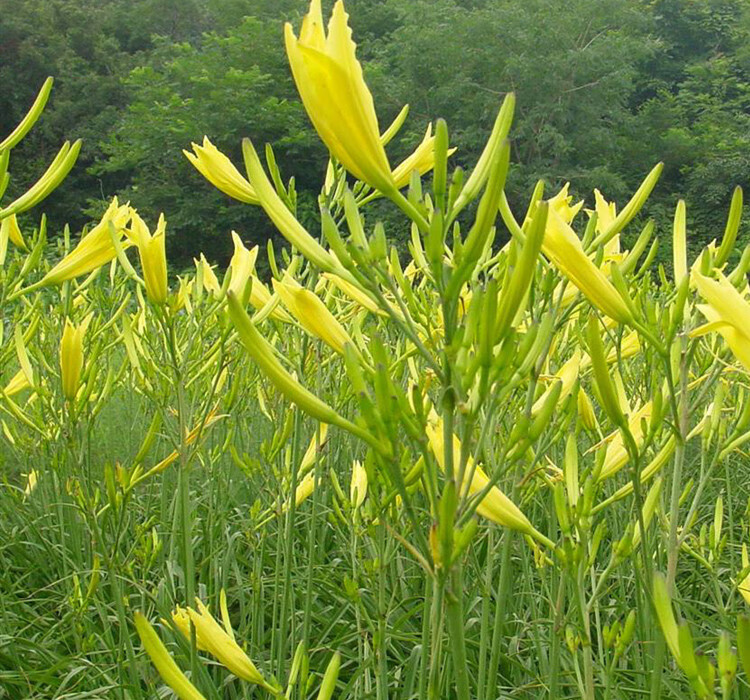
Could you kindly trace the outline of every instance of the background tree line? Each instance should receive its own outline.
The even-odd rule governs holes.
[[[547,180],[551,191],[570,179],[573,191],[591,203],[594,186],[622,204],[655,162],[663,159],[666,168],[647,212],[667,228],[678,196],[687,199],[689,232],[695,246],[720,235],[734,184],[750,190],[750,1],[743,0],[347,0],[354,31],[383,129],[407,101],[412,111],[400,138],[389,150],[395,160],[420,140],[427,122],[441,116],[448,121],[456,151],[452,162],[470,167],[477,158],[505,92],[517,92],[509,198],[520,209],[538,177]],[[296,177],[301,218],[315,218],[315,199],[324,173],[325,153],[297,98],[282,45],[283,20],[298,21],[307,10],[308,0],[0,0],[0,134],[8,132],[24,113],[47,74],[57,82],[43,119],[15,153],[13,188],[20,190],[43,170],[64,138],[85,138],[83,153],[71,177],[46,204],[53,233],[69,222],[74,231],[100,212],[111,195],[120,194],[152,220],[160,210],[168,214],[170,254],[185,263],[200,250],[219,261],[230,253],[229,229],[236,228],[248,242],[263,242],[273,233],[261,211],[232,201],[207,184],[181,152],[206,134],[241,166],[240,143],[243,136],[273,144],[284,175]]]

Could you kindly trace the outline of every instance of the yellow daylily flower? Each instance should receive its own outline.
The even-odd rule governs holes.
[[[10,397],[32,386],[27,375],[21,368],[10,380],[3,390],[5,396]]]
[[[366,498],[368,486],[368,481],[367,472],[359,460],[353,460],[352,473],[350,485],[350,499],[353,509],[357,511]]]
[[[60,350],[60,362],[63,396],[69,401],[74,401],[78,390],[84,360],[83,345],[83,339],[91,318],[89,315],[80,325],[74,326],[67,318],[61,341]]]
[[[168,291],[167,264],[166,260],[165,241],[166,221],[164,215],[160,214],[156,230],[152,236],[144,220],[133,210],[132,215],[132,231],[137,245],[142,268],[147,295],[150,301],[158,305],[162,305],[166,303]]]
[[[33,469],[26,475],[27,479],[26,485],[24,489],[24,498],[28,498],[37,486],[38,482],[38,478],[39,472]]]
[[[578,377],[582,356],[580,349],[576,349],[570,359],[556,372],[550,385],[540,396],[533,405],[531,411],[532,416],[536,416],[544,406],[549,396],[554,389],[555,381],[561,381],[562,385],[561,391],[558,400],[558,404],[565,400],[571,393]]]
[[[627,305],[602,270],[598,268],[586,254],[578,237],[560,213],[557,207],[550,206],[542,249],[544,253],[561,272],[588,298],[591,303],[612,319],[621,323],[632,322],[632,315]]]
[[[13,214],[3,219],[0,225],[0,239],[5,240],[6,236],[14,245],[22,250],[28,250],[24,240],[15,214]]]
[[[321,423],[311,437],[308,447],[299,465],[299,474],[304,475],[308,473],[313,467],[318,456],[325,446],[327,441],[328,424]]]
[[[193,153],[183,149],[184,154],[197,170],[212,184],[218,189],[233,198],[243,202],[256,205],[260,203],[257,194],[248,180],[243,177],[228,157],[216,148],[205,135],[202,146],[192,142]]]
[[[421,175],[431,170],[434,166],[434,144],[435,138],[432,133],[432,124],[428,124],[425,135],[422,141],[414,152],[405,159],[394,169],[392,175],[397,188],[401,189],[409,185],[411,178],[412,172],[416,171]],[[448,149],[448,156],[455,152],[455,148]]]
[[[196,272],[200,271],[202,275],[202,279],[203,289],[211,294],[215,299],[219,299],[221,294],[221,285],[211,266],[206,259],[202,252],[199,260],[194,258],[194,263],[196,267]]]
[[[117,236],[121,237],[123,233],[128,234],[125,227],[130,219],[132,211],[128,204],[120,205],[115,197],[99,223],[81,239],[77,246],[49,271],[41,281],[42,285],[58,284],[91,272],[112,261],[117,255],[111,239],[109,225],[113,224]],[[129,240],[124,246],[131,245]]]
[[[624,443],[622,434],[618,429],[611,437],[606,451],[604,463],[599,478],[604,479],[614,475],[629,461],[629,455]],[[628,427],[638,448],[642,446],[645,436],[643,430],[643,421],[650,422],[653,403],[649,401],[631,415],[628,421]]]
[[[594,189],[595,203],[595,210],[597,217],[596,232],[601,234],[609,230],[616,218],[617,214],[616,203],[607,201],[598,189]],[[604,260],[620,255],[620,236],[618,234],[604,245]]]
[[[239,678],[256,684],[275,694],[279,690],[268,683],[252,661],[237,643],[232,635],[216,621],[202,601],[195,599],[197,609],[177,607],[172,616],[174,623],[187,639],[191,638],[190,622],[194,626],[197,646],[199,650],[206,651],[213,656],[225,667]]]
[[[285,275],[281,282],[273,280],[274,289],[284,304],[307,332],[323,341],[338,353],[343,354],[345,345],[349,343],[353,344],[350,336],[317,295],[300,285],[290,275]]]
[[[292,73],[305,108],[317,132],[336,159],[357,178],[382,191],[392,191],[395,186],[389,163],[383,146],[372,96],[364,80],[361,66],[357,59],[346,12],[342,0],[338,0],[334,6],[327,35],[324,31],[320,0],[312,0],[309,10],[303,21],[299,37],[296,37],[290,23],[285,24],[285,43]]]
[[[205,700],[204,696],[200,693],[179,668],[149,622],[140,612],[135,612],[135,625],[143,646],[163,680],[176,694],[180,700]]]
[[[477,506],[477,513],[491,521],[503,526],[522,532],[546,544],[550,544],[549,540],[536,530],[520,509],[497,486],[493,486]],[[429,445],[441,470],[445,469],[443,422],[433,408],[428,416],[426,430]],[[470,457],[466,467],[466,474],[465,479],[472,479],[468,484],[469,495],[473,495],[484,490],[490,480],[487,475]],[[455,466],[460,463],[461,443],[458,437],[453,435],[453,460]]]
[[[243,299],[246,286],[255,269],[255,264],[258,253],[258,247],[257,245],[251,249],[247,249],[237,232],[231,231],[234,247],[234,252],[229,264],[229,269],[231,272],[231,279],[229,285],[229,290],[233,292],[238,298]]]
[[[738,360],[750,371],[750,304],[723,274],[719,273],[718,281],[706,277],[697,272],[693,272],[693,280],[700,294],[709,304],[697,306],[710,323],[693,331],[690,336],[695,337],[710,331],[716,331],[721,334]]]

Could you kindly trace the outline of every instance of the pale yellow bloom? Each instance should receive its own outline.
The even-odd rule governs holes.
[[[39,472],[33,469],[26,475],[27,481],[26,485],[24,489],[24,496],[25,498],[29,497],[36,487],[38,482],[38,476]]]
[[[434,166],[434,144],[435,138],[432,134],[432,124],[428,124],[425,135],[422,141],[413,153],[405,159],[394,169],[392,174],[397,188],[400,189],[409,185],[412,173],[416,171],[421,175],[431,170]],[[455,148],[448,149],[448,156],[455,152]]]
[[[708,325],[694,331],[691,335],[696,336],[711,331],[716,331],[721,334],[739,361],[750,371],[750,304],[723,274],[719,273],[718,282],[694,271],[693,280],[701,296],[707,301],[709,305],[698,305],[699,309],[709,321]]]
[[[322,422],[312,435],[307,449],[300,463],[298,473],[301,475],[305,475],[311,470],[314,465],[319,453],[322,451],[326,444],[327,440],[328,425]]]
[[[150,301],[158,305],[162,305],[166,303],[168,291],[167,265],[165,247],[165,241],[166,221],[162,213],[159,218],[156,230],[152,235],[142,218],[133,210],[132,215],[132,232],[137,245],[142,268],[147,295]]]
[[[116,251],[111,239],[109,227],[110,223],[114,226],[116,236],[129,235],[125,227],[131,216],[131,208],[127,204],[120,206],[116,197],[115,197],[99,223],[81,239],[77,246],[46,274],[40,284],[60,284],[65,281],[75,278],[93,271],[115,259]],[[130,245],[130,241],[126,241],[123,247]]]
[[[255,191],[249,181],[241,175],[229,158],[215,147],[205,135],[202,146],[195,143],[191,143],[194,153],[184,150],[184,154],[201,174],[218,189],[233,198],[249,204],[259,204],[259,200]]]
[[[326,35],[324,29],[320,0],[312,0],[298,39],[289,23],[285,26],[286,49],[294,79],[306,110],[317,132],[332,154],[356,178],[383,192],[388,192],[407,185],[414,169],[423,174],[434,166],[434,138],[429,127],[423,140],[416,150],[392,172],[384,147],[384,139],[381,135],[372,96],[364,80],[361,66],[356,57],[356,45],[352,40],[347,14],[342,0],[335,3]]]
[[[368,479],[366,470],[358,460],[354,460],[352,467],[352,473],[350,487],[350,500],[353,507],[356,511],[360,507],[366,498],[368,486]]]
[[[144,647],[161,677],[176,694],[180,700],[205,700],[204,696],[196,689],[179,668],[174,661],[149,622],[141,613],[135,612],[135,625]]]
[[[285,25],[285,42],[292,73],[305,108],[318,133],[333,155],[357,178],[382,191],[392,190],[395,186],[388,160],[383,146],[372,96],[364,80],[361,67],[355,55],[355,49],[343,4],[340,0],[334,5],[327,36],[324,30],[320,0],[312,0],[298,39],[289,23]]]
[[[185,608],[177,607],[172,617],[175,624],[188,640],[190,637],[190,621],[195,628],[196,642],[198,649],[205,651],[213,656],[225,667],[239,678],[256,684],[272,692],[276,690],[264,678],[252,661],[227,631],[216,621],[202,601],[196,598],[197,610],[189,607]]]
[[[23,250],[28,250],[24,240],[15,214],[13,214],[3,219],[0,225],[0,239],[4,240],[6,237],[17,247]]]
[[[547,542],[547,538],[537,531],[522,512],[497,486],[493,486],[480,502],[476,509],[478,514],[498,524],[527,534],[540,541]],[[427,422],[426,430],[429,445],[441,470],[445,469],[443,422],[435,410],[431,409]],[[468,484],[464,483],[464,487],[468,486],[468,495],[473,495],[484,490],[489,482],[489,478],[479,465],[475,465],[470,457],[466,466],[465,480],[471,479]],[[454,434],[453,439],[453,464],[456,469],[460,463],[461,449],[461,442]]]
[[[234,231],[231,232],[234,246],[234,252],[229,265],[229,269],[231,272],[231,279],[229,285],[229,290],[233,292],[238,298],[243,299],[247,283],[254,272],[258,251],[257,245],[251,249],[247,249],[238,234]]]
[[[317,295],[300,285],[290,275],[285,275],[281,282],[273,280],[274,289],[286,307],[307,332],[323,341],[337,352],[343,354],[345,345],[352,342],[350,336]]]
[[[548,397],[553,390],[556,381],[562,381],[562,386],[558,402],[559,403],[563,402],[571,393],[578,377],[582,357],[580,349],[576,349],[571,357],[555,374],[552,378],[550,385],[542,394],[533,405],[531,411],[532,416],[536,416],[546,403]]]
[[[558,212],[558,208],[550,206],[542,249],[544,253],[561,272],[588,298],[590,302],[608,316],[621,323],[626,323],[632,320],[632,315],[625,302],[603,272],[592,261],[586,254],[580,241],[571,227]]]
[[[622,433],[618,430],[610,436],[601,473],[599,479],[605,479],[617,473],[628,461],[629,455],[624,443]],[[643,430],[643,422],[649,423],[651,416],[653,402],[649,401],[637,411],[632,414],[628,421],[628,427],[638,448],[642,446],[645,436]]]
[[[323,277],[330,282],[342,292],[351,299],[367,310],[373,313],[383,313],[380,309],[376,302],[371,299],[368,295],[353,284],[332,273],[324,273]]]
[[[201,271],[203,288],[212,295],[215,299],[219,299],[221,294],[221,285],[211,266],[206,259],[202,252],[199,260],[194,258],[196,269]]]
[[[29,379],[23,369],[20,369],[10,380],[3,391],[6,396],[10,397],[26,389],[31,387]]]
[[[60,362],[63,396],[70,401],[75,400],[79,385],[84,360],[83,345],[83,340],[91,317],[89,317],[76,327],[67,318],[61,341],[60,350]]]
[[[309,472],[298,484],[295,491],[295,505],[296,507],[302,504],[313,493],[315,485],[315,472]]]

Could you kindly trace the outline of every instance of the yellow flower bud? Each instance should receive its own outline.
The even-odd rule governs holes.
[[[67,318],[63,333],[60,348],[60,362],[63,396],[69,401],[74,401],[78,391],[84,358],[83,347],[83,340],[90,318],[89,317],[76,327]]]

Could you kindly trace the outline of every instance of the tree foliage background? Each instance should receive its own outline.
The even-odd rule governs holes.
[[[591,189],[599,187],[608,199],[624,202],[648,170],[661,159],[666,169],[648,211],[667,227],[677,198],[687,199],[689,234],[694,245],[720,235],[733,186],[750,186],[750,2],[743,0],[347,0],[354,30],[383,129],[407,101],[412,110],[399,142],[388,148],[396,160],[419,140],[429,120],[446,118],[457,150],[453,163],[471,165],[477,158],[505,92],[518,94],[509,196],[518,209],[535,181],[542,177],[552,190],[570,179],[572,190],[592,203]],[[284,174],[296,176],[301,219],[312,219],[326,155],[297,98],[284,53],[282,31],[285,19],[298,22],[307,9],[308,0],[0,0],[0,133],[7,133],[25,112],[46,75],[54,75],[57,84],[41,121],[19,149],[13,188],[20,190],[41,173],[64,138],[85,138],[84,149],[73,174],[46,205],[53,234],[68,222],[75,231],[101,212],[107,199],[118,193],[151,219],[164,210],[170,223],[170,256],[186,264],[200,249],[217,261],[230,253],[229,230],[237,229],[247,241],[262,243],[274,232],[258,210],[232,201],[207,184],[181,153],[206,134],[239,165],[241,137],[272,143]]]

